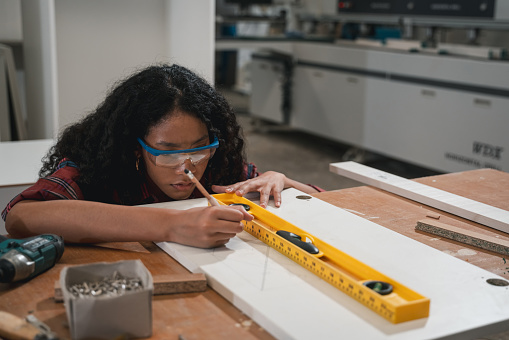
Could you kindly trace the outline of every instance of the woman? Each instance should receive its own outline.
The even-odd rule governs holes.
[[[36,234],[51,233],[61,235],[68,242],[145,241],[168,241],[201,247],[215,247],[224,244],[243,229],[241,221],[254,218],[239,207],[203,207],[186,210],[161,209],[134,205],[202,197],[183,169],[189,169],[210,193],[233,192],[240,196],[251,191],[260,191],[260,205],[266,207],[270,196],[274,197],[276,207],[281,204],[281,190],[291,186],[310,194],[320,189],[286,178],[282,173],[270,172],[258,174],[254,165],[245,163],[244,143],[239,125],[232,110],[224,98],[206,82],[188,69],[177,65],[159,65],[149,67],[133,75],[117,85],[95,111],[79,122],[65,129],[55,146],[50,150],[43,164],[38,182],[13,199],[2,213],[9,235],[20,238]]]

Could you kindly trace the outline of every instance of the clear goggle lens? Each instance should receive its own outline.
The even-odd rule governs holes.
[[[163,154],[157,156],[149,155],[157,166],[176,168],[183,166],[188,159],[191,163],[191,164],[195,166],[208,160],[213,157],[215,152],[215,148],[189,153]]]
[[[217,136],[214,136],[214,140],[211,144],[201,147],[183,150],[167,151],[154,149],[145,144],[141,138],[137,138],[139,143],[148,153],[150,159],[155,165],[164,167],[177,168],[183,166],[188,159],[194,167],[195,166],[212,158],[216,150],[219,146],[219,142]]]

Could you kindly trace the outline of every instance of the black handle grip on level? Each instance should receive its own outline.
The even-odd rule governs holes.
[[[319,250],[316,246],[311,243],[302,241],[300,236],[290,232],[282,230],[280,230],[275,233],[292,243],[311,254],[318,254]]]

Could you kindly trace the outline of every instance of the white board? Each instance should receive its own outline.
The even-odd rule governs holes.
[[[354,162],[349,162],[330,163],[330,171],[346,177],[381,189],[450,213],[487,226],[504,232],[509,233],[509,211],[498,208],[438,189],[379,170]]]
[[[315,198],[304,200],[295,198],[303,193],[293,189],[283,191],[282,208],[267,207],[270,211],[425,296],[431,299],[430,317],[394,325],[244,231],[239,234],[223,247],[212,249],[202,249],[164,242],[157,245],[193,273],[205,273],[209,285],[278,339],[433,339],[438,338],[465,339],[509,330],[509,288],[492,286],[485,282],[489,278],[503,278],[446,254]],[[204,199],[150,205],[154,207],[182,209],[208,205]]]
[[[0,187],[5,187],[34,184],[39,178],[38,173],[42,166],[42,160],[56,141],[49,139],[43,140],[6,141],[0,143]]]

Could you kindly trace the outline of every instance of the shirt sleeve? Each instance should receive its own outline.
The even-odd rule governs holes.
[[[255,164],[251,163],[247,163],[246,165],[245,163],[244,169],[246,180],[257,177],[261,174],[257,171],[257,168]]]
[[[32,186],[22,192],[11,200],[2,212],[1,217],[5,221],[7,215],[14,205],[24,200],[32,200],[45,201],[62,199],[73,200],[82,200],[84,197],[82,192],[75,180],[79,175],[79,171],[75,164],[69,161],[64,161],[59,166],[55,172],[47,177],[41,178]]]

